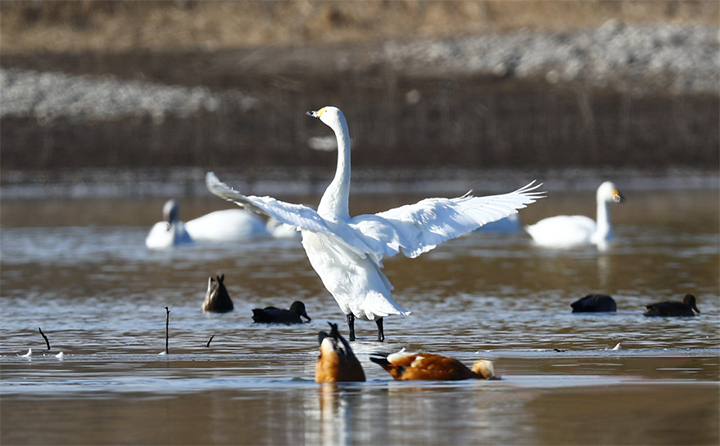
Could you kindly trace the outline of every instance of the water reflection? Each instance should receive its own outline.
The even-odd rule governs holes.
[[[362,421],[367,418],[361,417],[361,400],[363,396],[362,387],[353,384],[333,383],[318,384],[317,393],[307,392],[308,399],[306,403],[305,412],[310,415],[310,419],[319,429],[307,429],[305,439],[307,444],[336,445],[355,444],[359,442],[367,443],[367,439],[362,439],[355,433],[371,432],[381,426],[369,426]],[[373,420],[380,414],[374,414]],[[375,411],[374,406],[371,410]]]

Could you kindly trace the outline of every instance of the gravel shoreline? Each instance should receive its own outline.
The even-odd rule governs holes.
[[[509,34],[495,34],[440,40],[424,40],[407,43],[387,42],[369,58],[376,63],[389,66],[398,72],[431,75],[453,73],[542,80],[551,84],[581,84],[594,88],[612,88],[638,95],[663,94],[718,94],[720,86],[720,46],[717,27],[643,26],[626,26],[612,19],[599,28],[570,34],[541,34],[525,32]],[[33,117],[43,120],[66,118],[77,120],[105,120],[133,116],[149,116],[156,120],[168,115],[184,117],[203,111],[212,112],[220,108],[246,111],[259,103],[249,95],[239,91],[217,94],[201,86],[193,88],[114,79],[109,77],[71,76],[60,73],[41,73],[29,70],[3,68],[0,72],[0,87],[2,94],[0,117]],[[350,69],[347,59],[336,56],[334,64],[341,73]],[[304,60],[302,70],[313,70],[313,60]]]
[[[566,33],[544,34],[524,32],[513,34],[492,34],[455,39],[421,41],[409,43],[385,43],[382,58],[400,69],[422,70],[437,73],[447,70],[469,73],[524,78],[543,78],[551,84],[579,82],[594,87],[604,88],[609,86],[636,94],[648,94],[668,92],[675,94],[702,93],[718,93],[720,86],[720,52],[719,29],[715,27],[686,27],[669,25],[647,26],[626,26],[616,20],[610,20],[601,27],[572,34]]]

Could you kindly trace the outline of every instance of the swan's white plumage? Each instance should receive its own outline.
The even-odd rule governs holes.
[[[612,182],[607,181],[601,184],[596,193],[597,221],[585,216],[570,216],[564,215],[547,218],[536,223],[525,227],[526,231],[530,234],[536,244],[543,246],[562,248],[588,244],[595,244],[602,248],[606,246],[607,242],[612,239],[613,235],[608,204],[614,202],[621,202],[625,199]]]
[[[234,209],[215,211],[185,223],[179,219],[179,206],[175,200],[169,200],[164,204],[163,213],[165,221],[156,223],[151,229],[146,239],[146,247],[153,249],[160,249],[178,245],[191,244],[196,241],[230,241],[243,240],[251,238],[270,236],[262,219],[246,211],[239,209]]]
[[[532,183],[512,193],[485,197],[475,197],[469,194],[456,198],[429,198],[416,203],[372,215],[362,215],[351,218],[347,212],[350,180],[350,151],[347,124],[341,111],[334,107],[325,107],[311,115],[319,118],[335,132],[338,142],[338,165],[335,176],[322,198],[317,211],[302,205],[285,203],[270,197],[244,196],[223,183],[210,171],[206,177],[207,187],[213,194],[236,203],[252,211],[270,216],[285,224],[299,228],[302,234],[303,244],[311,264],[344,313],[365,320],[373,320],[395,314],[405,315],[410,313],[395,303],[390,293],[392,286],[381,270],[383,256],[392,256],[401,253],[412,258],[432,249],[442,242],[462,235],[490,222],[514,213],[542,196],[536,189],[540,186]]]
[[[245,211],[238,209],[229,209],[225,210],[215,211],[198,218],[185,223],[185,228],[192,239],[196,241],[225,241],[242,240],[252,238],[269,236],[263,220],[257,216]]]
[[[300,233],[296,227],[279,222],[276,218],[270,217],[266,224],[266,230],[272,237],[282,239],[280,238],[285,238],[292,239],[300,237]]]

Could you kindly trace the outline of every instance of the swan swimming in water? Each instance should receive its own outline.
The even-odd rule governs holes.
[[[163,208],[164,221],[156,223],[152,228],[146,239],[146,246],[151,249],[160,249],[178,245],[191,244],[195,241],[226,241],[243,240],[256,237],[270,236],[262,219],[244,210],[234,209],[215,211],[185,223],[179,219],[179,206],[176,200],[172,199],[166,202]]]
[[[179,218],[179,208],[177,202],[171,199],[166,202],[163,207],[163,215],[164,221],[156,223],[151,229],[146,239],[146,246],[151,249],[160,249],[172,246],[193,243],[193,241],[186,229],[184,224]]]
[[[378,341],[384,341],[383,318],[392,315],[407,315],[411,313],[397,304],[391,294],[392,286],[381,270],[383,256],[392,256],[401,252],[408,257],[414,258],[444,242],[474,230],[483,225],[511,214],[542,197],[542,192],[534,191],[540,186],[533,183],[508,194],[483,197],[475,197],[469,194],[456,198],[431,198],[376,214],[350,217],[348,207],[350,183],[350,140],[347,124],[343,114],[337,107],[328,106],[306,114],[319,119],[334,131],[338,144],[338,161],[335,176],[323,195],[316,211],[307,206],[286,203],[270,197],[243,196],[223,183],[210,171],[206,177],[207,188],[214,194],[255,212],[268,215],[283,223],[300,228],[302,243],[311,264],[347,318],[350,341],[355,340],[354,319],[375,321],[378,329]]]
[[[578,245],[595,244],[602,248],[606,246],[607,241],[611,240],[613,236],[608,205],[610,203],[623,203],[625,199],[612,182],[606,181],[600,185],[596,192],[597,212],[597,221],[585,216],[568,216],[564,215],[547,218],[525,228],[537,245],[559,248],[565,248]]]

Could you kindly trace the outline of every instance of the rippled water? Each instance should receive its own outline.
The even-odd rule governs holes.
[[[268,240],[191,246],[157,252],[146,250],[143,238],[160,213],[160,200],[6,201],[2,202],[2,306],[0,340],[2,443],[107,444],[137,443],[318,444],[630,444],[717,444],[719,440],[720,324],[717,192],[634,192],[626,205],[613,208],[617,242],[605,253],[591,247],[559,251],[536,248],[523,233],[475,233],[447,243],[416,259],[388,258],[385,271],[395,287],[395,299],[414,314],[385,320],[387,343],[374,343],[375,323],[357,322],[359,341],[353,345],[367,373],[369,382],[334,386],[313,383],[317,333],[333,320],[346,332],[343,316],[312,270],[298,240]],[[467,363],[481,357],[494,360],[502,381],[397,383],[367,358],[370,353],[404,348],[452,355]],[[592,193],[553,196],[521,212],[524,224],[558,213],[593,214]],[[264,326],[251,323],[251,308],[269,305],[288,306],[295,299],[304,301],[313,322],[300,326]],[[702,314],[695,318],[644,318],[644,304],[682,296],[688,292],[695,294]],[[226,315],[207,315],[200,311],[208,276],[222,271],[236,310]],[[619,304],[617,314],[573,315],[568,304],[590,292],[611,293]],[[373,212],[411,201],[414,197],[359,197],[353,197],[354,212]],[[188,219],[222,207],[223,202],[199,199],[182,204]],[[165,348],[165,306],[170,307],[169,355],[159,355]],[[46,334],[52,347],[48,352],[38,327]]]

